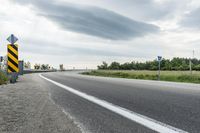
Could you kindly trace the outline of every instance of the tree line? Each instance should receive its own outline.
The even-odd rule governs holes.
[[[48,64],[35,64],[34,67],[35,70],[49,70],[53,68]]]
[[[97,66],[99,70],[158,70],[158,61],[156,60],[152,60],[154,61],[138,62],[134,61],[130,62],[128,62],[121,64],[117,62],[113,62],[110,64],[103,62],[101,65]],[[185,71],[190,69],[190,59],[188,58],[184,58],[174,57],[174,58],[170,60],[171,59],[165,59],[163,58],[161,62],[161,70],[172,70],[181,71]],[[192,60],[191,58],[192,66],[192,70],[195,70],[200,71],[200,60],[195,58],[193,58]]]
[[[55,69],[48,64],[36,64],[33,66],[35,70],[53,70]],[[28,60],[28,62],[24,62],[24,69],[31,69],[31,64]]]

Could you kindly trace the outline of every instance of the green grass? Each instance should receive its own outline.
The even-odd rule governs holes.
[[[8,79],[8,78],[4,73],[0,71],[0,85],[5,84],[7,83]]]
[[[154,80],[158,80],[158,72],[156,71],[143,71],[125,70],[96,70],[89,72],[85,72],[81,74],[88,75],[100,76],[109,77],[126,78],[133,79],[137,79]],[[200,72],[198,71],[193,71],[191,76],[190,71],[161,71],[161,73],[160,80],[165,81],[181,82],[196,83],[200,83]]]

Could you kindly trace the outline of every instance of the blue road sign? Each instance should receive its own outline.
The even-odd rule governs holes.
[[[158,56],[158,61],[161,61],[162,60],[162,56]]]
[[[6,39],[12,44],[13,44],[18,41],[18,38],[16,37],[12,34]]]

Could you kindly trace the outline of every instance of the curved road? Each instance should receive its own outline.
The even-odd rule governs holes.
[[[54,73],[50,73],[42,74],[42,76],[46,78],[78,91],[114,105],[145,117],[156,122],[159,122],[173,128],[179,132],[185,132],[198,133],[200,130],[200,85],[194,84],[176,83],[152,81],[136,80],[113,78],[96,77],[79,75],[73,72],[58,72]],[[106,133],[146,133],[157,132],[152,128],[147,127],[149,126],[129,119],[112,111],[70,92],[55,84],[44,79],[47,88],[49,87],[52,100],[66,111],[65,112],[75,119],[75,120],[85,132]]]

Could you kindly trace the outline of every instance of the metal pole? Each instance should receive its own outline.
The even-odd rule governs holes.
[[[12,75],[11,76],[10,83],[15,83],[17,79],[18,75],[19,74],[14,72],[10,74]]]
[[[193,49],[193,57],[194,59],[195,52]]]
[[[190,59],[189,65],[190,69],[190,73],[192,76],[192,61],[193,58],[194,60],[194,53],[195,51],[193,49],[192,53],[192,59],[191,58]]]
[[[160,60],[159,62],[159,67],[158,76],[158,80],[160,80]]]
[[[192,76],[192,62],[190,57],[190,63],[189,61],[190,65],[190,73]]]

